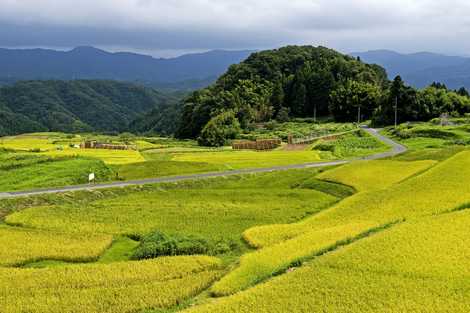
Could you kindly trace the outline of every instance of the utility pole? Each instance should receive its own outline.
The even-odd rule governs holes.
[[[395,105],[394,110],[395,115],[394,122],[395,128],[397,128],[398,118],[398,98],[396,95],[395,100]]]
[[[361,118],[361,107],[362,106],[358,105],[358,122],[356,123],[360,124]]]
[[[318,122],[317,121],[317,106],[315,102],[314,107],[314,123]]]

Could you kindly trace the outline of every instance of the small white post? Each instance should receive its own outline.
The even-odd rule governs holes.
[[[94,173],[90,173],[88,179],[89,177],[89,182],[90,184],[95,182],[95,175]]]

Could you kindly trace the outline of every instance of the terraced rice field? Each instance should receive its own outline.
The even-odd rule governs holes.
[[[39,150],[44,151],[56,149],[57,145],[53,144],[53,141],[48,138],[50,137],[46,135],[36,134],[30,134],[28,135],[24,135],[8,137],[0,137],[0,148],[4,148],[8,149],[17,150],[27,151],[34,150]]]
[[[232,296],[210,301],[206,304],[184,311],[189,313],[218,312],[278,312],[282,311],[299,312],[400,312],[462,312],[468,312],[470,308],[470,300],[468,293],[470,286],[470,274],[469,270],[470,244],[468,226],[470,222],[470,211],[465,211],[425,218],[421,220],[406,222],[357,242],[307,263],[302,267],[245,291]]]
[[[412,162],[404,162],[388,160],[377,160],[375,161],[361,161],[348,164],[320,174],[317,178],[347,185],[354,187],[357,191],[365,191],[375,189],[384,189],[405,179],[411,176],[426,170],[437,162],[427,160]]]
[[[41,153],[45,155],[54,157],[75,156],[93,158],[101,160],[107,164],[115,165],[137,163],[146,161],[139,151],[131,150],[119,150],[97,149],[75,149],[69,148],[62,150],[53,150]]]
[[[261,175],[246,179],[241,179],[237,177],[217,179],[209,181],[180,183],[175,185],[171,184],[164,188],[158,186],[145,188],[140,191],[113,196],[97,196],[95,200],[68,204],[34,206],[14,213],[6,217],[6,222],[10,224],[52,231],[94,234],[101,233],[116,235],[123,234],[141,236],[156,229],[171,233],[182,232],[188,234],[196,234],[215,240],[223,239],[232,240],[240,240],[242,232],[251,226],[274,223],[278,221],[293,222],[323,209],[338,201],[337,197],[310,189],[290,187],[290,182],[309,177],[316,171],[294,172],[290,176],[277,173]],[[258,183],[262,181],[267,182],[274,177],[278,177],[277,181],[272,182],[272,188],[267,189]],[[299,173],[300,177],[296,177],[295,173]],[[244,184],[245,188],[238,188]]]
[[[250,151],[228,151],[224,152],[205,152],[177,154],[173,156],[172,160],[176,161],[195,162],[205,162],[211,164],[215,164],[224,165],[231,169],[250,168],[268,167],[295,164],[310,163],[320,161],[320,155],[315,151],[266,151],[262,152]]]
[[[95,191],[89,191],[4,200],[0,204],[0,213],[6,225],[0,225],[0,313],[30,312],[35,313],[83,312],[168,313],[179,311],[191,313],[214,312],[315,312],[470,313],[470,188],[470,151],[452,148],[447,150],[415,152],[391,160],[363,161],[326,169],[305,169]],[[286,159],[284,151],[240,153],[235,151],[188,151],[163,155],[149,151],[143,154],[151,162],[181,163],[198,168],[225,167],[228,160],[230,168],[272,166],[284,162],[298,162],[317,153],[302,150],[297,159]],[[147,248],[162,248],[164,242],[145,242],[149,233],[163,233],[172,245],[179,244],[174,236],[185,236],[215,245],[222,244],[229,250],[207,250],[212,255],[161,256],[154,259],[136,261],[133,253],[145,243]],[[43,156],[15,160],[10,164],[6,155],[0,154],[6,167],[27,168],[30,164],[40,168]],[[113,165],[113,169],[126,169],[130,174],[133,164]],[[141,166],[137,176],[157,166]]]
[[[292,224],[262,226],[251,228],[244,232],[244,238],[251,245],[262,249],[242,257],[239,266],[225,277],[212,288],[215,295],[228,295],[249,287],[255,283],[264,280],[298,262],[310,257],[335,248],[345,242],[350,241],[362,234],[369,233],[405,219],[410,219],[444,212],[455,208],[470,198],[470,186],[462,183],[470,172],[460,168],[464,167],[469,168],[470,164],[470,152],[463,152],[420,175],[408,179],[399,184],[392,185],[388,188],[359,193],[341,202],[332,208],[321,212],[298,223]],[[401,179],[389,174],[390,182],[404,179],[423,170],[423,166],[414,166],[414,172],[403,171]],[[382,169],[392,172],[397,170],[386,161]],[[446,174],[446,187],[439,184]],[[433,163],[423,164],[427,166]]]
[[[0,251],[0,266],[10,266],[33,262],[41,260],[62,260],[74,262],[83,262],[96,260],[111,244],[113,236],[96,234],[92,235],[88,234],[76,234],[48,232],[32,229],[13,227],[0,226],[0,236],[1,240]]]
[[[68,312],[74,313],[133,312],[149,309],[162,309],[171,307],[198,293],[221,275],[221,261],[215,258],[200,256],[172,257],[136,262],[120,262],[109,264],[74,265],[62,267],[41,269],[10,269],[0,268],[0,300],[2,313],[25,312],[55,312],[59,313]]]

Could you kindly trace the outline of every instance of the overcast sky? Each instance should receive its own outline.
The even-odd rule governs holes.
[[[373,49],[391,49],[403,52],[430,51],[456,55],[470,55],[470,1],[465,0],[248,0],[0,0],[0,47],[48,47],[65,49],[81,45],[91,45],[115,51],[120,50],[144,52],[154,55],[168,56],[185,52],[215,49],[261,49],[277,47],[288,44],[302,44],[323,45],[346,52],[361,51]]]

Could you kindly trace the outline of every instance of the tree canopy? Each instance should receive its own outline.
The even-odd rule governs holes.
[[[255,53],[242,63],[231,66],[227,72],[219,78],[215,84],[205,89],[193,93],[185,100],[183,109],[181,126],[176,134],[181,137],[197,137],[206,124],[215,116],[225,111],[233,111],[242,128],[247,128],[251,123],[264,122],[275,118],[282,108],[287,109],[292,117],[310,117],[330,114],[331,93],[352,81],[366,83],[380,90],[386,87],[388,83],[385,70],[378,66],[365,64],[354,58],[323,47],[301,46],[289,46],[279,49]]]

